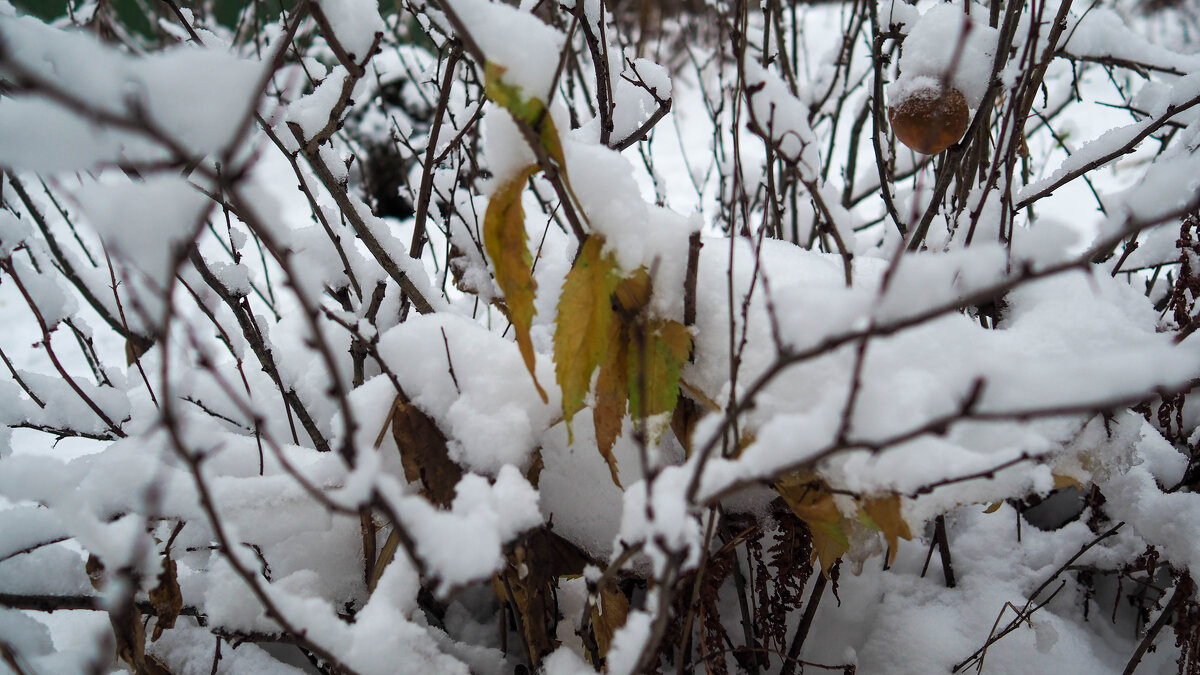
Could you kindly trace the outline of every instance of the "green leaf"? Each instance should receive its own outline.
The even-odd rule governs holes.
[[[592,374],[608,354],[609,327],[614,317],[610,298],[619,280],[614,263],[610,256],[603,255],[603,238],[593,235],[584,242],[574,265],[567,275],[559,301],[554,338],[554,358],[556,365],[556,377],[562,391],[563,410],[569,433],[572,418],[582,407],[590,385]]]
[[[630,409],[635,416],[648,417],[673,412],[679,396],[679,382],[683,365],[687,362],[691,349],[691,335],[687,328],[678,322],[670,320],[648,320],[640,341],[635,337],[629,360],[629,374],[628,378]]]
[[[518,121],[532,125],[536,125],[543,116],[544,108],[543,102],[537,98],[525,96],[522,90],[517,86],[504,81],[503,76],[506,71],[504,67],[491,62],[487,62],[484,69],[485,75],[485,93],[488,99],[499,105],[509,112]]]
[[[525,363],[543,400],[547,401],[548,397],[536,378],[534,353],[530,332],[535,309],[536,282],[532,274],[532,260],[526,242],[527,238],[521,197],[526,181],[537,171],[537,167],[528,167],[511,180],[500,186],[492,196],[485,214],[483,235],[486,251],[493,263],[497,282],[504,294],[509,318],[512,323],[517,343]]]

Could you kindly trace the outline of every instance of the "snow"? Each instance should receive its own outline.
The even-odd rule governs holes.
[[[450,5],[465,25],[470,38],[476,42],[489,62],[503,69],[501,76],[504,81],[519,88],[525,96],[546,102],[549,98],[564,42],[564,35],[529,13],[493,0],[448,0]]]
[[[422,497],[400,497],[394,502],[406,527],[416,541],[416,553],[429,568],[437,571],[438,589],[445,592],[469,583],[488,579],[503,563],[502,546],[526,531],[543,523],[535,491],[515,467],[507,466],[499,472],[494,484],[489,484],[485,477],[469,473],[457,484],[455,497],[450,512],[439,510]]]
[[[786,82],[770,71],[763,69],[755,59],[747,58],[744,64],[747,81],[747,90],[755,121],[772,143],[778,146],[778,151],[790,162],[798,164],[801,175],[810,181],[815,180],[820,166],[819,143],[815,134],[808,124],[809,111],[805,104],[789,93]]]
[[[129,56],[107,47],[85,33],[54,29],[31,17],[0,17],[0,36],[16,64],[49,88],[67,93],[97,111],[136,121],[141,120],[188,152],[198,156],[221,153],[235,137],[250,111],[261,78],[260,66],[216,49],[181,47],[142,57]],[[171,154],[168,148],[158,147],[150,135],[106,128],[90,116],[38,97],[16,96],[0,102],[0,129],[7,130],[0,145],[0,165],[44,171],[88,169],[105,162],[161,159]]]
[[[377,37],[385,32],[386,26],[379,12],[377,0],[318,0],[321,10],[330,23],[334,36],[352,60],[357,63],[363,62],[371,55],[371,51]]]
[[[144,273],[160,288],[166,288],[176,259],[182,254],[180,247],[190,241],[199,227],[211,203],[207,196],[197,190],[181,177],[160,174],[137,183],[121,179],[86,185],[76,193],[82,212],[114,253]]]
[[[1200,61],[1195,55],[1181,54],[1153,42],[1130,28],[1115,9],[1097,6],[1089,8],[1085,14],[1070,21],[1065,34],[1068,38],[1064,47],[1064,51],[1075,56],[1099,59],[1107,58],[1131,61],[1183,73],[1194,72]]]
[[[306,142],[314,137],[330,123],[333,111],[341,96],[345,81],[350,75],[343,66],[338,66],[310,93],[288,106],[284,121],[290,126],[288,131],[279,130],[279,136],[292,136],[290,125],[296,125],[302,131],[301,140]]]
[[[543,404],[515,344],[496,335],[464,318],[442,315],[415,318],[385,333],[380,339],[380,350],[404,386],[414,392],[413,403],[434,418],[450,439],[450,457],[468,469],[494,475],[505,466],[528,467],[539,436],[561,412],[558,406]],[[560,400],[555,390],[551,389],[554,379],[551,362],[547,359],[538,361],[538,381],[546,387],[552,401]]]
[[[904,40],[899,64],[900,77],[887,88],[888,97],[894,104],[927,85],[927,78],[945,81],[963,94],[970,108],[978,107],[990,82],[998,30],[987,26],[983,8],[972,4],[970,17],[964,13],[962,7],[950,4],[937,4],[923,13],[918,21],[909,30]]]

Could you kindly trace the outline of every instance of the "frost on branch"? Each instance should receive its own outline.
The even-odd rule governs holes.
[[[0,663],[14,672],[258,672],[421,673],[866,672],[1197,672],[1198,414],[1190,395],[1199,376],[1200,216],[1195,182],[1198,85],[1182,7],[1143,17],[1122,6],[1061,3],[662,3],[312,0],[283,9],[254,4],[233,24],[168,1],[148,34],[124,24],[106,3],[78,5],[48,24],[0,5],[0,641]],[[906,102],[953,91],[962,95],[948,142],[923,146],[904,129]]]

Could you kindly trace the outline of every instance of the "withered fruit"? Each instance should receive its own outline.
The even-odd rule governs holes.
[[[928,155],[937,154],[954,144],[963,136],[969,124],[969,108],[963,94],[956,89],[948,87],[930,87],[915,91],[899,102],[889,107],[888,116],[896,137],[907,146],[916,152]]]

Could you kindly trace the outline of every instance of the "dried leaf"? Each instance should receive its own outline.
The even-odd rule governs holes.
[[[620,487],[617,465],[612,450],[621,430],[627,407],[627,333],[619,321],[611,321],[608,328],[607,354],[600,365],[595,388],[595,403],[593,409],[593,419],[598,449],[608,465],[613,482]]]
[[[433,503],[443,507],[449,507],[455,495],[455,488],[463,475],[463,470],[449,458],[446,437],[432,420],[421,410],[397,397],[391,415],[392,433],[400,453],[406,478],[411,483],[419,482],[422,486],[422,494]]]
[[[574,414],[582,408],[593,372],[607,355],[609,326],[614,316],[610,298],[619,280],[614,263],[609,256],[603,256],[603,239],[594,235],[584,242],[576,261],[566,278],[558,305],[558,314],[554,337],[554,353],[557,380],[562,392],[563,413],[570,433],[570,423]]]
[[[536,377],[535,358],[530,332],[535,309],[536,283],[532,273],[532,259],[526,243],[527,238],[521,198],[527,179],[537,171],[537,167],[528,167],[496,190],[490,200],[485,214],[483,235],[486,251],[494,266],[496,282],[504,294],[509,319],[512,323],[516,340],[526,366],[543,401],[549,400]]]
[[[539,487],[541,473],[544,469],[544,461],[541,448],[540,447],[534,450],[534,459],[526,473],[526,478],[535,489]]]
[[[164,631],[173,628],[183,606],[183,601],[177,577],[177,569],[176,562],[166,553],[163,558],[163,570],[158,576],[156,586],[150,590],[148,596],[150,602],[155,609],[156,619],[154,630],[151,638],[152,642],[157,641]]]
[[[622,279],[613,292],[614,308],[620,311],[625,317],[633,317],[642,311],[649,302],[651,293],[651,281],[648,273],[643,266],[626,278]]]
[[[898,551],[898,539],[912,540],[912,534],[908,525],[901,515],[901,501],[899,495],[895,494],[866,500],[861,507],[861,512],[869,521],[868,525],[882,532],[889,546],[888,565],[891,565]]]
[[[133,365],[137,361],[154,346],[154,341],[149,338],[131,334],[125,344],[125,349],[127,366]]]
[[[630,609],[628,598],[616,586],[608,586],[600,590],[598,601],[591,611],[591,625],[600,657],[605,657],[612,642],[612,638],[616,631],[624,625]]]
[[[549,575],[553,577],[577,576],[582,574],[586,566],[597,564],[585,552],[576,545],[545,527],[530,533],[527,537],[527,549],[533,550],[535,559],[545,561]]]
[[[531,539],[517,544],[509,554],[504,569],[493,577],[493,590],[501,600],[509,603],[518,620],[528,653],[536,666],[544,655],[553,650],[557,645],[553,630],[557,610],[552,587],[555,578],[551,575],[544,539],[540,542]]]
[[[763,626],[761,633],[772,638],[780,650],[785,652],[788,648],[787,618],[802,607],[805,599],[805,589],[813,570],[813,542],[811,528],[794,514],[781,497],[771,502],[771,514],[777,526],[774,543],[768,550],[769,558],[765,565],[759,562],[757,571],[754,576],[755,583],[763,586],[759,596],[766,595],[766,579],[772,579],[772,593],[756,607],[755,619]],[[753,551],[752,540],[747,542],[747,552]]]
[[[379,552],[374,567],[368,580],[368,588],[372,593],[383,573],[393,560],[401,543],[399,531],[394,529],[386,539],[384,545]]]
[[[985,514],[989,514],[994,513],[1000,509],[1004,504],[1004,500],[999,500],[989,505],[984,511]]]
[[[709,656],[704,661],[706,671],[711,675],[727,675],[728,665],[724,655],[729,636],[720,615],[720,588],[732,572],[732,550],[724,550],[710,557],[703,577],[700,581],[699,603],[697,614],[704,653]]]
[[[701,409],[694,399],[684,395],[678,400],[671,419],[670,425],[675,437],[684,449],[687,457],[691,458],[692,450],[692,435],[701,416]]]

